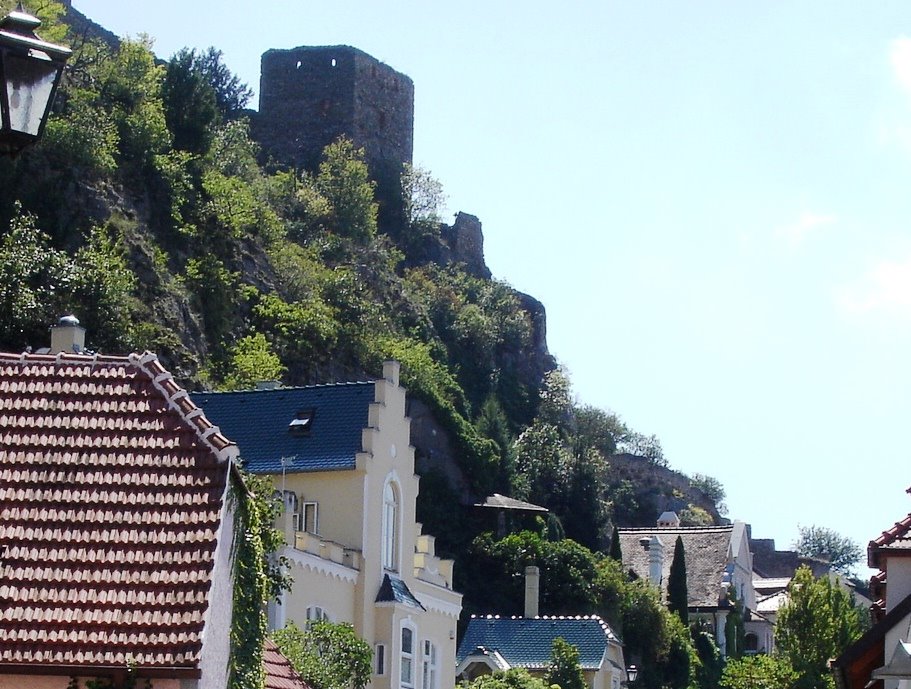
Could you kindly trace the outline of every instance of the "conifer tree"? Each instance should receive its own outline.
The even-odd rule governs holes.
[[[615,526],[613,529],[608,554],[609,557],[619,563],[622,563],[622,553],[619,535],[619,529]]]
[[[668,580],[668,609],[679,616],[684,625],[688,625],[688,603],[687,580],[684,546],[682,539],[679,535],[675,543],[674,554]]]

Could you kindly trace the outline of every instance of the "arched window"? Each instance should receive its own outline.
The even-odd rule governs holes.
[[[744,640],[745,651],[748,653],[756,653],[758,650],[758,642],[759,644],[758,636],[754,633],[746,633]]]
[[[311,623],[319,621],[330,621],[330,617],[327,611],[320,606],[314,606],[316,605],[307,607],[305,615],[306,619],[305,626],[309,627]]]
[[[413,689],[414,685],[415,645],[415,638],[414,629],[403,625],[401,632],[400,673],[400,684],[403,689]]]
[[[385,484],[383,499],[382,532],[382,564],[384,568],[393,571],[398,571],[397,553],[399,536],[398,531],[399,507],[398,491],[395,485],[390,481]]]

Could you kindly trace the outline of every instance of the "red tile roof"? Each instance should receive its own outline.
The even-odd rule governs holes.
[[[205,418],[152,354],[123,357],[68,355],[0,354],[0,668],[32,665],[125,666],[195,669],[199,659],[210,581],[229,468],[237,449]]]
[[[883,531],[881,535],[870,542],[870,546],[883,546],[890,545],[896,541],[902,539],[906,539],[911,531],[911,513],[902,520],[894,524],[890,529]]]
[[[871,568],[881,568],[885,566],[880,560],[880,554],[882,550],[893,551],[911,551],[911,513],[903,519],[897,522],[889,529],[883,531],[879,537],[870,541],[867,548],[868,564]]]
[[[271,640],[266,640],[264,647],[263,662],[265,673],[265,689],[312,689],[304,681],[288,660],[281,652],[276,644]]]

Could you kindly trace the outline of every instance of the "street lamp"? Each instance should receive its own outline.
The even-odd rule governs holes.
[[[629,684],[635,683],[638,677],[639,670],[634,663],[626,668],[627,679]]]
[[[34,143],[42,134],[64,66],[72,51],[66,47],[41,40],[33,31],[42,23],[38,18],[25,12],[20,2],[16,9],[0,20],[0,154],[14,155],[28,145]]]

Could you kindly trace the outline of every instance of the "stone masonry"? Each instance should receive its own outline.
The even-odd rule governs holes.
[[[368,164],[381,189],[392,180],[398,180],[403,164],[412,162],[413,145],[414,89],[411,79],[356,48],[345,46],[302,47],[270,50],[262,55],[259,112],[257,118],[257,137],[264,149],[278,161],[311,170],[317,169],[324,148],[342,135],[349,137],[357,146],[365,149]]]

